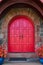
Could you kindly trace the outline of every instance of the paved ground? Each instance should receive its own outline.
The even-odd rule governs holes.
[[[43,65],[39,63],[30,62],[32,63],[6,63],[2,65]]]

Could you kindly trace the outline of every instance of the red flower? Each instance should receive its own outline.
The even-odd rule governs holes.
[[[39,57],[43,57],[43,45],[37,49],[36,52]]]

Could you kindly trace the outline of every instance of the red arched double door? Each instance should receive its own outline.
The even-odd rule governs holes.
[[[34,52],[35,48],[34,50],[34,33],[35,35],[34,30],[34,25],[32,21],[32,20],[27,17],[23,16],[16,16],[18,17],[14,17],[10,22],[8,26],[8,52]]]

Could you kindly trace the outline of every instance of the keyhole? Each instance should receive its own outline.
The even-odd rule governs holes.
[[[23,34],[18,37],[21,39],[25,38],[23,36]]]

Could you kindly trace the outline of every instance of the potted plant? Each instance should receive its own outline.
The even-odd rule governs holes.
[[[4,61],[3,52],[2,46],[0,46],[0,65],[2,65]]]
[[[5,47],[6,47],[5,45],[7,44],[4,44],[4,45],[2,44],[3,43],[3,40],[2,39],[0,39],[0,65],[2,65],[4,61],[4,59],[6,58],[7,55],[7,51]],[[3,45],[3,46],[2,46]]]
[[[41,45],[37,50],[37,54],[39,58],[39,60],[43,65],[43,45]]]
[[[4,60],[6,57],[6,50],[2,48],[4,47],[0,46],[0,65],[2,65],[4,61]]]

